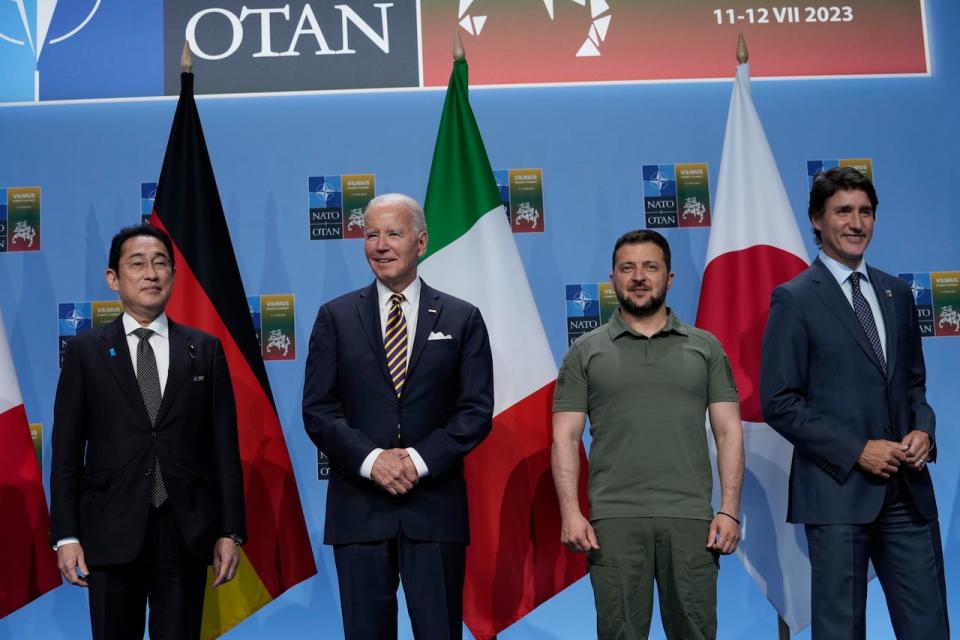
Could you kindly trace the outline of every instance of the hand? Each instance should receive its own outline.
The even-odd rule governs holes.
[[[587,519],[580,513],[576,512],[564,516],[562,520],[561,537],[562,544],[570,550],[576,552],[584,552],[592,550],[599,549],[595,533],[593,528]]]
[[[413,481],[408,476],[406,465],[414,466],[405,449],[396,448],[382,451],[376,459],[371,470],[371,479],[378,485],[393,495],[403,495],[413,488],[416,481],[417,475],[415,467],[413,469]]]
[[[213,569],[215,577],[212,586],[217,587],[233,579],[237,571],[240,559],[239,549],[235,542],[230,537],[221,537],[216,541],[213,553]]]
[[[404,451],[402,456],[403,472],[406,479],[414,485],[416,485],[419,479],[419,473],[415,465],[411,456]]]
[[[858,458],[857,463],[862,469],[874,475],[884,478],[889,478],[891,474],[896,473],[901,463],[906,460],[906,448],[901,443],[885,440],[869,440]]]
[[[710,524],[706,548],[724,555],[733,553],[736,549],[741,537],[739,525],[735,520],[730,517],[723,514],[717,513],[714,517]]]
[[[58,564],[59,569],[63,577],[71,584],[83,587],[87,587],[87,578],[89,571],[85,563],[84,553],[82,547],[79,543],[68,543],[63,545],[57,550]]]
[[[907,434],[902,440],[900,444],[905,453],[905,461],[912,467],[917,470],[921,470],[926,463],[931,450],[930,437],[928,433],[918,430],[914,430]]]

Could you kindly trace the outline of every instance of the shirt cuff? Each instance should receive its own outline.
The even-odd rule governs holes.
[[[57,541],[53,548],[54,551],[58,551],[60,547],[64,546],[68,544],[79,544],[79,539],[75,537],[67,537],[69,538],[64,538]]]
[[[429,470],[425,462],[419,453],[412,446],[405,449],[412,461],[418,473],[418,477],[421,478],[429,474]]]
[[[372,479],[372,469],[376,458],[385,450],[381,448],[376,448],[370,452],[361,465],[359,472],[360,476],[367,479]]]

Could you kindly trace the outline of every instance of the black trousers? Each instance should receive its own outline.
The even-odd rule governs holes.
[[[949,629],[942,548],[938,520],[925,520],[919,516],[901,478],[892,478],[889,482],[885,503],[877,519],[866,525],[806,525],[806,531],[812,568],[812,633],[814,640],[856,640],[866,638],[865,611],[866,607],[868,560],[872,561],[884,592],[894,631],[899,640],[949,640]]]
[[[168,503],[157,509],[152,509],[143,546],[138,556],[133,562],[121,565],[91,566],[88,582],[91,623],[93,640],[142,640],[144,636],[147,603],[150,609],[149,628],[151,640],[187,640],[199,638],[207,573],[207,563],[194,557],[184,544]]]
[[[401,579],[416,640],[459,640],[462,636],[462,599],[465,565],[465,545],[412,540],[401,533],[391,539],[367,543],[334,545],[334,554],[339,584],[345,640],[391,640],[397,637],[398,605],[396,595]]]

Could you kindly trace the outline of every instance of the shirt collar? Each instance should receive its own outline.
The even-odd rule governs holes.
[[[413,309],[418,307],[421,290],[421,281],[418,276],[407,288],[400,292]],[[379,308],[383,308],[388,305],[391,297],[394,293],[387,286],[377,279],[376,284],[378,295]]]
[[[860,263],[856,269],[852,269],[845,264],[830,257],[821,248],[818,257],[837,281],[841,285],[848,280],[849,276],[855,271],[861,274],[861,280],[866,282],[870,281],[869,275],[866,268],[865,260],[861,259]]]
[[[639,337],[645,337],[631,329],[622,318],[618,307],[608,322],[608,329],[611,339],[615,339],[626,333]],[[662,334],[673,333],[683,336],[687,336],[688,332],[684,324],[679,319],[672,310],[668,306],[667,311],[667,319],[665,324],[654,336]]]
[[[163,338],[168,339],[169,335],[169,324],[165,311],[152,321],[146,328],[150,329]],[[125,335],[129,335],[142,326],[125,311],[122,315],[122,319]]]

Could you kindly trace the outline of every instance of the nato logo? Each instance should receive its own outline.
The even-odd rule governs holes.
[[[72,0],[66,3],[55,0],[8,0],[0,3],[0,65],[4,79],[0,89],[0,101],[34,102],[39,100],[148,95],[162,94],[162,47],[143,45],[162,41],[162,0],[146,0],[135,2],[103,2],[99,0]],[[110,61],[109,72],[103,66],[104,61]]]
[[[933,296],[930,273],[920,272],[918,273],[901,273],[897,276],[907,283],[914,298],[920,330],[922,336],[935,336]]]
[[[642,169],[643,179],[643,188],[645,197],[671,197],[676,198],[676,175],[675,166],[671,164],[665,164],[663,165],[643,165]]]
[[[157,182],[145,182],[141,184],[140,194],[141,208],[141,223],[148,224],[154,210],[155,201],[157,193]]]
[[[317,176],[308,178],[309,186],[310,208],[329,208],[342,209],[342,203],[341,176]]]
[[[573,285],[566,285],[566,300],[567,316],[576,318],[589,317],[599,317],[600,313],[600,305],[598,288],[596,284],[575,284]]]
[[[580,336],[599,327],[601,323],[601,308],[598,284],[567,284],[565,288],[568,344],[572,344]]]
[[[92,316],[91,305],[88,301],[79,303],[60,303],[58,316],[59,336],[76,336],[92,328]]]
[[[658,228],[677,227],[679,213],[677,191],[676,166],[672,164],[642,165],[642,179],[646,224],[647,228]]]
[[[343,235],[343,197],[342,186],[343,182],[341,176],[310,176],[308,180],[309,224],[310,240],[342,239]]]

